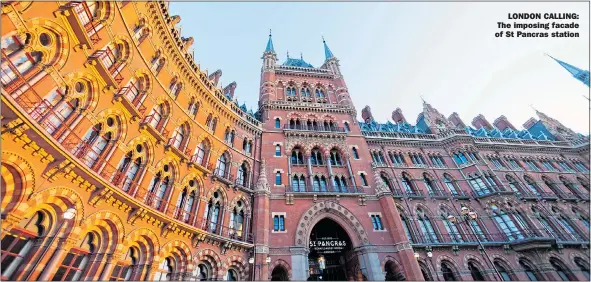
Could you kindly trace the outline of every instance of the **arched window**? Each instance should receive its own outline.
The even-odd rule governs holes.
[[[565,267],[564,263],[555,258],[550,258],[550,263],[555,270],[559,277],[564,281],[575,281],[577,280],[568,269],[568,267]]]
[[[124,260],[120,261],[115,265],[111,274],[109,278],[110,281],[128,281],[132,279],[132,274],[136,271],[139,261],[138,257],[139,251],[136,247],[130,247],[127,252]]]
[[[164,104],[158,104],[151,110],[150,114],[146,117],[145,121],[149,123],[152,127],[158,131],[162,131],[161,130],[164,126],[165,121],[164,118],[165,111]]]
[[[560,233],[556,231],[551,222],[548,218],[535,207],[531,208],[534,217],[535,217],[542,226],[548,235],[552,237],[553,238],[559,238]]]
[[[420,261],[419,262],[419,266],[421,270],[422,275],[425,281],[434,281],[429,270],[429,268],[424,262]]]
[[[386,186],[387,186],[392,192],[393,188],[388,176],[385,173],[381,173],[380,176],[381,179]]]
[[[341,154],[340,153],[337,149],[332,149],[330,152],[330,161],[331,165],[336,166],[342,166]]]
[[[438,189],[437,189],[435,184],[427,173],[423,173],[423,181],[430,195],[434,194]]]
[[[399,214],[401,219],[403,228],[406,235],[408,239],[411,243],[414,243],[415,241],[412,235],[413,233],[410,231],[412,230],[411,225],[408,218],[404,212],[402,210],[398,209]]]
[[[517,194],[521,194],[522,189],[520,185],[512,176],[508,175],[506,175],[506,178],[508,182],[508,184],[512,190],[514,192]]]
[[[562,176],[560,176],[559,179],[563,184],[569,190],[576,195],[584,195],[584,194],[577,184],[573,182],[569,181],[569,180]],[[553,185],[557,186],[556,184]]]
[[[562,196],[564,195],[564,193],[556,183],[547,177],[543,175],[542,180],[545,184],[555,195]]]
[[[123,58],[124,52],[126,52],[124,45],[121,43],[111,43],[102,50],[96,52],[99,59],[115,80],[119,82],[122,78],[119,73],[125,64]]]
[[[354,159],[359,159],[359,156],[357,148],[353,147],[352,150],[353,155]]]
[[[244,203],[240,200],[236,202],[236,205],[233,210],[231,214],[230,221],[230,225],[229,227],[231,231],[230,233],[231,237],[240,238],[242,238],[243,234],[245,214],[244,209]]]
[[[226,274],[226,281],[238,281],[238,276],[236,271],[232,269],[229,269]]]
[[[243,187],[247,187],[248,183],[247,181],[248,177],[248,167],[246,162],[245,162],[239,167],[238,171],[237,180],[237,184],[243,186]]]
[[[418,222],[426,242],[433,243],[437,243],[439,242],[438,237],[434,228],[434,226],[431,221],[429,217],[422,209],[418,209],[417,212]]]
[[[315,93],[317,98],[325,98],[325,95],[322,89],[316,89]]]
[[[519,260],[519,262],[521,267],[527,276],[530,281],[535,281],[542,280],[540,275],[535,271],[534,272],[533,268],[529,262],[523,259]]]
[[[350,127],[348,122],[344,122],[344,126],[345,132],[350,132]]]
[[[281,156],[281,147],[280,145],[276,145],[275,148],[275,156]]]
[[[327,182],[325,176],[321,176],[320,179],[320,188],[322,192],[326,192],[327,190]]]
[[[294,87],[292,86],[290,86],[286,88],[286,92],[288,97],[295,97],[296,95],[296,91]]]
[[[186,188],[184,188],[178,200],[176,205],[175,218],[184,222],[188,224],[193,217],[194,219],[194,207],[196,199],[196,195],[195,191],[188,192],[190,191]],[[190,180],[190,187],[193,181],[194,184],[194,180]]]
[[[165,198],[171,185],[170,177],[167,172],[168,169],[163,169],[165,170],[157,173],[154,177],[149,187],[148,193],[146,196],[145,202],[149,205],[158,210],[165,207],[163,204],[166,200]],[[169,165],[165,165],[166,168]]]
[[[478,267],[476,262],[472,261],[468,262],[468,267],[470,271],[472,277],[474,281],[484,281],[486,280],[479,267]]]
[[[368,186],[367,180],[365,175],[364,173],[360,173],[360,177],[362,184],[362,186]]]
[[[508,265],[505,263],[497,259],[497,260],[494,261],[494,265],[500,275],[502,279],[502,281],[509,281],[516,280],[518,279],[513,279],[511,274],[509,273],[510,269]]]
[[[140,76],[139,78],[135,78],[131,80],[126,87],[121,90],[125,92],[124,97],[136,107],[142,103],[145,98],[146,88],[147,80],[145,76]]]
[[[346,192],[346,187],[347,185],[346,180],[344,176],[342,177],[335,176],[333,179],[333,185],[335,189],[336,192]]]
[[[441,270],[444,281],[456,281],[458,280],[456,272],[453,270],[454,268],[449,262],[444,260],[444,261],[441,262]]]
[[[524,180],[526,181],[527,187],[531,193],[532,193],[538,196],[541,196],[539,187],[537,185],[533,179],[528,176],[524,176]]]
[[[166,60],[165,58],[161,56],[161,52],[159,51],[157,51],[151,61],[151,70],[155,72],[156,75],[162,70],[166,62]]]
[[[279,172],[276,172],[275,179],[275,185],[282,185],[282,179],[281,172],[277,171]]]
[[[450,214],[446,211],[441,209],[441,214],[443,223],[450,238],[453,242],[463,242],[463,239],[461,234],[456,224],[450,221],[447,217]]]
[[[304,176],[302,176],[294,175],[292,178],[292,182],[291,184],[293,193],[294,192],[305,192],[305,180]]]
[[[140,154],[144,154],[144,149],[142,145],[137,145],[135,151],[131,151],[126,154],[120,162],[118,166],[117,171],[112,177],[111,182],[121,188],[123,191],[128,192],[132,186],[134,187],[139,184],[140,168],[142,168],[142,158]]]
[[[98,166],[104,162],[104,158],[113,146],[114,144],[112,128],[116,128],[115,119],[110,116],[105,123],[98,123],[89,130],[87,132],[83,138],[82,142],[75,147],[72,152],[75,156],[82,160],[87,166],[94,170],[98,169]]]
[[[556,217],[557,221],[561,224],[563,229],[565,230],[567,235],[573,240],[577,241],[582,240],[582,237],[578,231],[578,230],[571,222],[571,220],[566,217],[555,207],[551,209],[556,215]]]
[[[580,177],[577,177],[578,182],[587,190],[588,193],[589,191],[589,181],[584,179]]]
[[[227,178],[227,176],[229,172],[228,161],[229,163],[228,152],[224,153],[218,158],[216,165],[216,175],[223,178]]]
[[[200,107],[200,103],[195,101],[195,98],[191,98],[188,108],[188,113],[195,119],[198,113]]]
[[[154,278],[154,281],[167,281],[171,280],[174,274],[174,261],[171,257],[167,257],[160,263],[157,271]]]
[[[449,190],[452,196],[457,196],[459,195],[458,190],[454,183],[453,179],[448,174],[444,174],[444,182],[447,187]]]
[[[414,194],[415,194],[416,189],[415,189],[413,184],[409,177],[406,173],[403,173],[401,179],[402,184],[405,193]]]
[[[183,124],[175,129],[175,131],[173,137],[169,140],[169,144],[182,151],[184,150],[184,143],[186,143],[186,138],[188,134],[188,130],[186,129],[189,125]]]
[[[217,124],[217,117],[214,117],[211,123],[211,125],[210,130],[215,133],[216,128]]]
[[[42,53],[37,51],[31,52],[26,52],[24,48],[26,39],[14,34],[8,36],[4,36],[1,43],[3,51],[2,62],[0,71],[2,85],[7,91],[14,89],[14,87],[6,88],[19,77],[24,77],[24,80],[16,84],[17,87],[22,86],[25,81],[31,78],[33,73],[31,72],[38,64],[42,58]]]
[[[292,150],[291,159],[291,164],[294,165],[302,165],[304,164],[304,160],[302,150],[300,147],[296,147]]]
[[[302,88],[300,93],[302,97],[310,97],[310,92],[309,88],[305,87],[303,88]]]
[[[319,149],[317,148],[313,148],[315,149],[312,149],[310,157],[311,163],[313,165],[323,165],[323,160],[322,155]]]
[[[584,260],[579,257],[576,257],[574,260],[575,263],[579,269],[583,274],[586,278],[588,281],[590,278],[590,276],[589,263],[584,261]]]
[[[279,129],[281,127],[281,123],[279,118],[276,118],[275,121],[275,128]]]
[[[482,180],[483,179],[479,176],[474,176],[470,177],[469,182],[471,186],[476,194],[476,195],[481,196],[486,195],[491,193],[490,189],[487,186]]]
[[[194,162],[203,166],[206,166],[206,164],[209,154],[210,148],[208,140],[204,140],[196,147],[194,156],[193,157],[193,162]]]
[[[503,210],[499,208],[495,205],[491,205],[491,209],[493,213],[493,217],[497,223],[502,232],[506,235],[509,240],[512,241],[516,239],[523,239],[524,237],[521,231],[517,227],[512,218]]]
[[[56,89],[47,94],[44,98],[35,108],[31,113],[32,118],[34,119],[44,127],[47,132],[53,135],[59,129],[65,126],[74,119],[76,112],[80,105],[79,99],[76,98],[69,101],[66,100],[65,90],[61,88],[56,88]]]
[[[590,229],[590,224],[589,217],[577,209],[573,208],[572,210],[575,215],[576,220],[578,220],[584,226],[585,226],[588,234]]]
[[[217,227],[222,224],[221,221],[222,220],[220,216],[222,199],[220,191],[217,191],[213,193],[212,197],[209,201],[205,212],[204,217],[206,220],[206,227],[209,232],[213,233],[217,233],[218,229]]]

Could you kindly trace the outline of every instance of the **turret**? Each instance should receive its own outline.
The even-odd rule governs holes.
[[[363,120],[367,123],[374,120],[373,116],[371,112],[371,108],[369,106],[365,106],[362,110],[362,113],[361,113]]]
[[[277,57],[273,46],[271,30],[270,31],[268,41],[264,52],[262,57],[263,61],[263,65],[262,70],[263,72],[270,71],[274,70],[277,60]]]
[[[338,78],[342,76],[340,71],[339,62],[338,60],[333,54],[326,43],[326,41],[322,37],[323,41],[325,56],[325,61],[323,65],[323,67],[328,69]]]
[[[483,127],[487,130],[492,130],[493,128],[493,127],[486,119],[482,114],[480,114],[474,118],[472,122],[472,125],[477,129],[479,129]]]
[[[399,124],[401,123],[405,123],[407,122],[403,114],[402,115],[402,110],[399,108],[395,108],[397,109],[392,112],[392,119],[395,123]]]
[[[212,81],[213,84],[216,88],[218,85],[219,79],[220,79],[222,75],[222,71],[219,69],[215,71],[215,72],[208,76],[209,80]]]
[[[495,120],[493,123],[495,127],[501,131],[506,130],[504,129],[509,128],[515,131],[516,129],[508,120],[504,115],[502,115],[496,119]]]
[[[237,84],[235,81],[224,87],[223,91],[225,96],[228,97],[229,100],[233,100],[235,90],[237,86]]]
[[[457,128],[462,128],[462,129],[466,127],[465,123],[463,122],[457,113],[458,112],[453,112],[448,118],[449,121]]]

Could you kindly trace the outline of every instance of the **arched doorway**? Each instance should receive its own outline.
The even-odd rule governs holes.
[[[393,261],[389,261],[385,263],[384,269],[386,273],[385,277],[385,281],[406,281],[406,278],[399,264]]]
[[[356,256],[351,253],[352,245],[350,237],[344,229],[336,222],[328,218],[324,218],[315,225],[310,233],[309,244],[310,253],[308,254],[309,270],[310,272],[309,281],[342,281],[349,280],[350,276],[354,275],[351,270],[356,269],[355,266],[358,262]]]
[[[285,267],[281,265],[277,265],[273,270],[271,276],[271,281],[288,281],[289,279],[289,277],[287,269],[285,269]]]

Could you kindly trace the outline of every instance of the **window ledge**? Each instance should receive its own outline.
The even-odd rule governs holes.
[[[387,232],[388,230],[387,229],[379,230],[375,230],[374,228],[373,232]]]
[[[272,233],[281,234],[287,233],[287,230],[281,231],[276,231],[272,230]]]

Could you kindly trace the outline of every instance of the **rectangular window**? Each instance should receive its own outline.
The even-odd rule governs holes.
[[[79,267],[81,266],[84,255],[77,253],[71,252],[66,255],[61,265],[58,269],[51,281],[72,281],[76,272],[83,270]]]
[[[277,232],[278,231],[285,231],[284,219],[284,215],[275,215],[274,218],[274,228],[273,230]]]
[[[277,172],[276,175],[275,181],[275,185],[281,185],[282,183],[281,173],[279,172]]]
[[[373,226],[373,229],[377,231],[382,230],[384,230],[381,220],[380,216],[378,215],[371,215],[372,222]]]
[[[275,148],[275,156],[281,156],[281,147],[280,145],[276,145]]]

